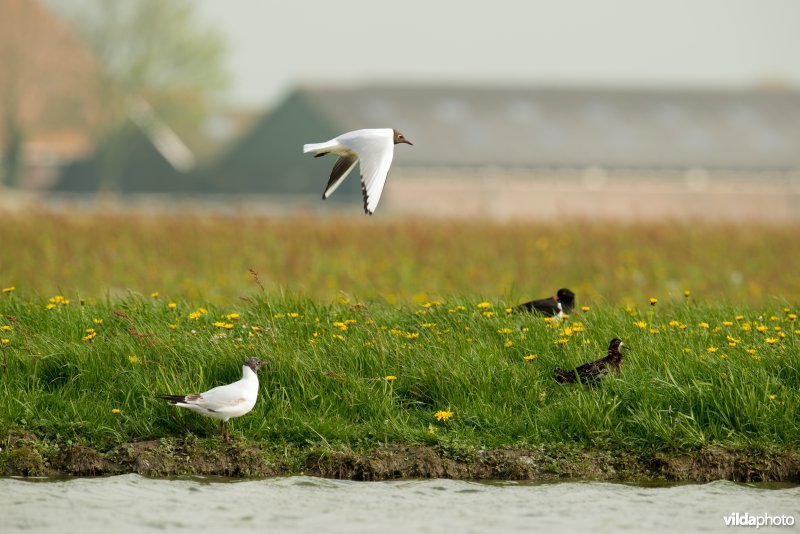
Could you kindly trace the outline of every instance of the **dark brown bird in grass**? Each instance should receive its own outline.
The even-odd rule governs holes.
[[[575,295],[570,289],[562,288],[557,291],[556,296],[534,300],[515,306],[515,311],[528,312],[537,312],[547,316],[560,316],[571,313],[575,306]]]
[[[556,382],[563,383],[573,383],[579,381],[584,384],[589,385],[594,385],[604,376],[610,371],[618,374],[623,364],[623,355],[620,350],[623,348],[628,348],[620,339],[614,338],[610,343],[607,356],[598,360],[584,364],[572,370],[563,370],[557,367],[554,372]]]

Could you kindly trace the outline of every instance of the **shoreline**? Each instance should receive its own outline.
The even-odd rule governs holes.
[[[673,483],[702,483],[720,480],[739,482],[778,482],[800,484],[800,451],[736,451],[718,447],[709,447],[693,451],[653,452],[616,451],[551,445],[528,448],[502,448],[486,450],[454,451],[427,445],[388,445],[365,452],[328,448],[286,449],[279,453],[260,442],[238,441],[226,446],[217,440],[191,437],[172,438],[126,443],[104,453],[83,445],[45,443],[29,436],[19,438],[9,438],[0,452],[0,476],[43,477],[83,477],[125,474],[138,474],[151,477],[192,476],[221,476],[235,478],[259,478],[300,475],[356,481],[379,481],[405,479],[445,478],[461,480],[494,480],[550,482],[568,480],[587,480],[638,483],[664,482]]]

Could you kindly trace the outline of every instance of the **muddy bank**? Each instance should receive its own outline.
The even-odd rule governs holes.
[[[239,442],[228,445],[212,440],[173,438],[124,444],[105,454],[81,445],[44,443],[30,436],[7,438],[0,453],[0,476],[93,476],[132,473],[155,477],[189,475],[244,477],[266,477],[302,474],[330,478],[360,480],[383,480],[409,478],[434,478],[550,481],[572,479],[642,482],[648,481],[705,482],[720,479],[744,482],[768,481],[800,483],[800,452],[744,452],[710,448],[684,453],[637,454],[632,452],[581,450],[565,447],[516,448],[454,452],[430,446],[389,446],[362,453],[347,450],[315,449],[277,451],[262,444]]]

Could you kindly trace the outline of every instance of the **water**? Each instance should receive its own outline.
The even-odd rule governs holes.
[[[198,478],[177,480],[149,479],[134,474],[111,477],[50,481],[0,479],[0,532],[115,533],[165,531],[174,532],[364,533],[369,532],[575,532],[730,532],[722,517],[734,513],[793,515],[796,526],[763,528],[758,532],[797,532],[800,528],[800,487],[767,488],[723,482],[700,485],[650,487],[594,482],[572,482],[540,484],[506,482],[493,484],[445,480],[424,480],[381,482],[358,482],[296,477],[240,481],[227,481]]]

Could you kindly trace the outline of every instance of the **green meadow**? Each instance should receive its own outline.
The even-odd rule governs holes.
[[[0,306],[2,328],[0,418],[3,429],[28,432],[45,439],[84,443],[103,451],[128,441],[183,435],[215,436],[216,422],[167,405],[157,394],[196,392],[240,378],[242,361],[254,354],[270,362],[261,373],[261,396],[253,412],[233,422],[236,435],[277,445],[367,447],[390,443],[457,444],[476,447],[525,446],[571,442],[590,448],[634,447],[649,450],[685,450],[715,444],[730,447],[794,448],[800,438],[800,328],[792,308],[753,308],[669,300],[635,307],[599,306],[575,314],[562,322],[507,311],[507,302],[454,299],[401,307],[348,301],[324,306],[303,298],[276,298],[257,293],[224,307],[141,296],[89,304],[70,298],[31,300],[5,295]],[[596,388],[556,384],[552,377],[554,366],[574,366],[604,355],[609,339],[619,335],[631,347],[619,376],[609,376]]]
[[[217,422],[168,405],[158,395],[196,392],[239,379],[243,361],[252,354],[269,362],[261,372],[260,398],[252,412],[232,422],[235,441],[262,444],[272,450],[296,449],[367,450],[394,445],[428,445],[449,451],[569,446],[589,450],[681,453],[716,447],[732,450],[796,452],[800,437],[800,329],[796,299],[798,279],[789,267],[798,256],[797,228],[630,226],[615,230],[577,222],[563,226],[403,221],[278,220],[36,216],[37,221],[6,220],[0,284],[0,441],[25,434],[46,443],[81,444],[103,452],[130,442],[192,436],[216,440]],[[619,375],[606,377],[596,388],[556,384],[552,369],[574,366],[602,357],[612,337],[621,337],[630,347]],[[546,296],[562,285],[575,289],[579,308],[562,322],[510,310],[525,297]]]

